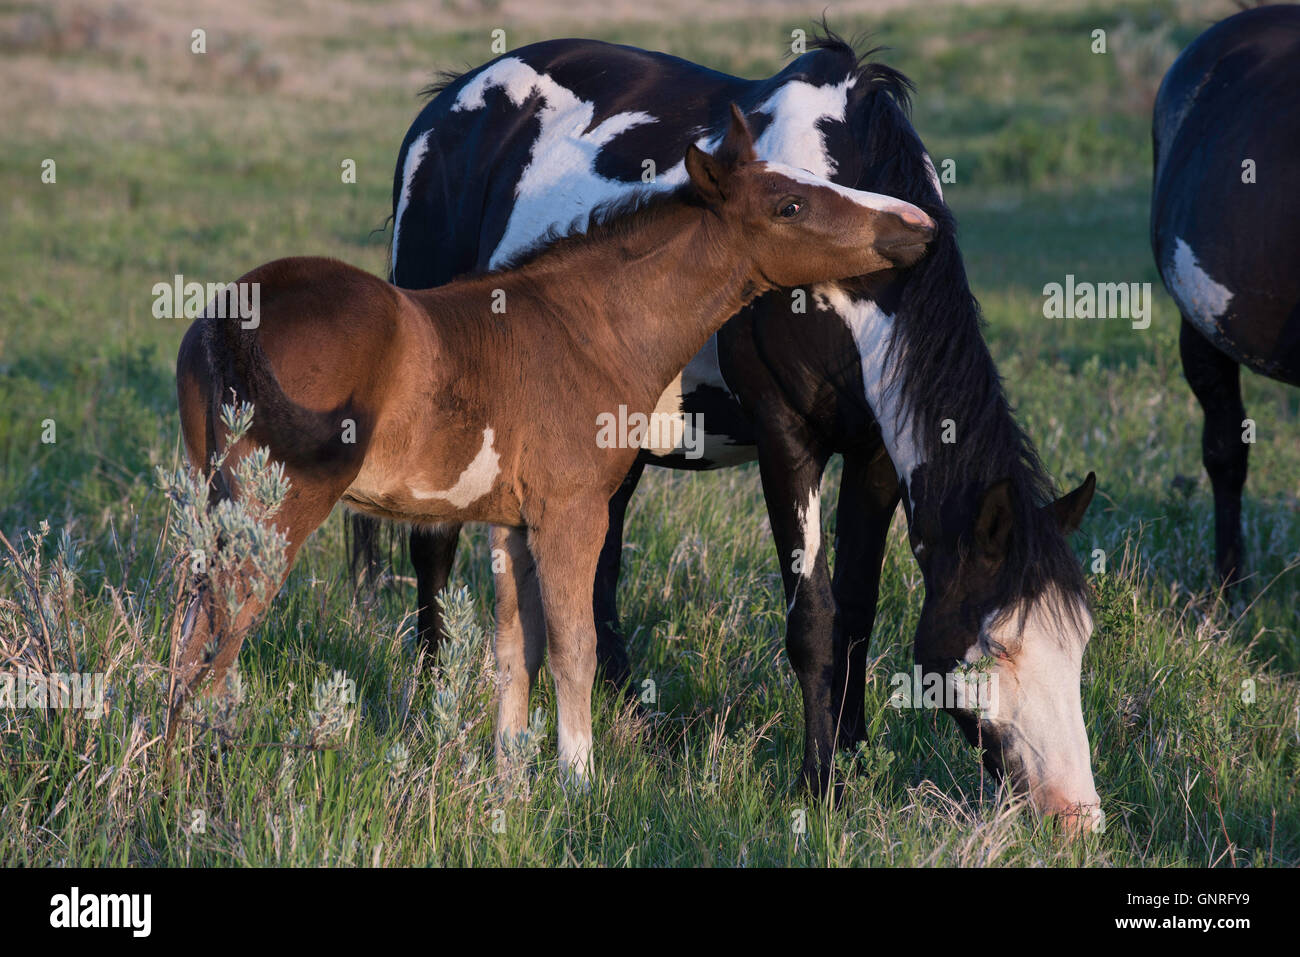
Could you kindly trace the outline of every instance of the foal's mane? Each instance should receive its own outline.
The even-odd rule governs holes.
[[[1017,423],[983,335],[985,323],[969,285],[958,246],[955,219],[935,187],[924,147],[909,119],[912,82],[899,71],[870,59],[880,48],[857,54],[853,45],[823,25],[820,34],[809,41],[809,47],[840,54],[856,78],[848,118],[860,151],[858,181],[847,185],[897,197],[922,207],[936,222],[936,236],[923,259],[903,275],[887,356],[891,378],[918,429],[914,437],[925,453],[927,491],[944,499],[955,496],[967,508],[974,509],[984,488],[1003,479],[1010,480],[1015,524],[996,599],[1002,608],[1020,599],[1059,596],[1056,612],[1073,613],[1087,593],[1083,570],[1046,506],[1056,497],[1056,487],[1029,438]],[[942,443],[941,421],[952,417],[959,430],[956,443]],[[960,544],[967,553],[974,544],[967,539]],[[865,297],[865,288],[845,287]]]
[[[487,272],[492,273],[522,268],[542,260],[548,261],[567,257],[576,251],[630,237],[643,228],[681,209],[701,205],[694,187],[689,181],[683,185],[667,191],[640,190],[594,206],[585,217],[579,215],[567,226],[552,226],[528,246],[515,253]]]

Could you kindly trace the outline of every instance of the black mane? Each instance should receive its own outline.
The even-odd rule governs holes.
[[[1046,506],[1058,493],[1032,442],[1017,423],[983,335],[984,319],[969,286],[958,244],[955,219],[931,180],[925,150],[907,115],[913,85],[900,71],[868,60],[875,50],[856,58],[859,77],[873,88],[859,103],[850,119],[863,152],[862,173],[855,187],[901,198],[922,208],[936,221],[936,236],[923,260],[909,270],[902,281],[888,353],[893,382],[919,431],[915,438],[924,451],[926,492],[935,499],[956,500],[973,512],[984,489],[1003,479],[1010,479],[1016,522],[997,599],[1004,608],[1018,599],[1035,599],[1057,589],[1063,598],[1086,598],[1087,589],[1080,564]],[[829,32],[813,42],[822,48],[853,52],[846,42]],[[946,444],[941,441],[943,419],[955,420],[958,441]],[[974,544],[967,539],[961,546],[968,551]]]

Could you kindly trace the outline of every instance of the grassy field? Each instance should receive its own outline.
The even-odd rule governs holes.
[[[0,710],[0,865],[580,864],[585,865],[1300,865],[1300,570],[1300,392],[1246,375],[1247,412],[1259,422],[1244,517],[1253,580],[1232,608],[1209,602],[1213,509],[1199,454],[1200,413],[1177,365],[1177,313],[1161,289],[1147,242],[1150,104],[1161,73],[1183,45],[1232,6],[1225,2],[992,5],[831,6],[831,24],[845,34],[868,28],[920,87],[913,119],[937,161],[956,160],[957,182],[947,187],[993,351],[1024,423],[1062,486],[1096,469],[1101,489],[1076,543],[1081,561],[1104,549],[1106,571],[1092,575],[1099,627],[1084,661],[1084,706],[1108,827],[1071,846],[992,786],[946,716],[888,708],[889,674],[906,669],[923,589],[899,519],[885,567],[868,690],[872,743],[852,769],[841,807],[819,805],[795,785],[801,739],[800,695],[783,653],[783,600],[755,467],[697,476],[650,470],[631,509],[621,598],[637,680],[653,679],[659,697],[647,716],[598,700],[598,771],[590,793],[565,794],[555,771],[553,697],[544,689],[528,779],[504,789],[491,770],[490,577],[483,529],[465,537],[451,603],[457,639],[431,670],[413,642],[414,584],[402,577],[367,607],[355,602],[337,513],[310,542],[268,619],[241,654],[242,700],[211,716],[227,733],[191,735],[169,780],[159,738],[176,586],[167,506],[153,472],[178,460],[173,356],[187,322],[152,317],[152,285],[175,276],[223,282],[276,255],[329,253],[382,274],[393,159],[431,72],[487,60],[490,28],[505,26],[511,47],[552,36],[585,35],[659,48],[735,73],[764,76],[779,69],[791,33],[823,9],[771,1],[746,12],[683,4],[651,23],[635,5],[284,2],[114,4],[0,3],[0,122],[5,130],[0,176],[0,533],[0,670],[106,672],[111,709],[97,721],[76,711]],[[1153,282],[1153,322],[1043,319],[1041,287],[1070,273],[1082,280]],[[312,689],[340,672],[356,685],[356,703],[319,707]],[[193,28],[207,29],[207,54],[189,53]],[[1107,30],[1108,53],[1089,52],[1096,28]],[[837,463],[824,487],[833,524]],[[340,182],[346,159],[356,161],[357,183]],[[44,160],[56,161],[56,183],[41,182]]]

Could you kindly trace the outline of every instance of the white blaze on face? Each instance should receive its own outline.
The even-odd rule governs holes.
[[[808,171],[776,162],[764,162],[766,168],[798,183],[831,190],[862,207],[885,213],[893,213],[907,222],[917,225],[934,225],[930,217],[919,208],[895,197],[844,187],[817,176]]]
[[[446,491],[428,490],[411,486],[410,490],[413,497],[420,500],[443,499],[456,508],[464,508],[492,490],[496,478],[500,471],[498,454],[493,448],[494,430],[490,427],[484,429],[482,446],[476,456],[461,474],[453,487]]]
[[[993,657],[996,688],[990,713],[985,716],[998,730],[1011,732],[1005,746],[1024,768],[1032,802],[1042,812],[1065,811],[1079,804],[1090,819],[1099,815],[1099,801],[1092,774],[1089,743],[1082,713],[1080,681],[1082,655],[1093,625],[1085,606],[1077,608],[1077,624],[1067,615],[1055,616],[1050,602],[1042,599],[1029,609],[1021,632],[1020,607],[987,617],[980,645],[986,638],[1006,649],[1006,657]],[[968,655],[968,660],[978,660],[984,653],[977,644]]]
[[[391,259],[394,264],[398,261],[399,238],[401,225],[412,195],[414,177],[427,154],[433,131],[429,130],[417,137],[408,150],[403,166],[403,184],[394,218]]]
[[[1216,320],[1226,313],[1233,297],[1230,290],[1213,279],[1200,265],[1191,247],[1182,238],[1177,238],[1173,258],[1162,272],[1169,288],[1181,311],[1192,323],[1202,330],[1212,334],[1218,334]]]
[[[836,283],[823,283],[812,287],[814,301],[823,308],[831,309],[843,318],[853,337],[860,359],[865,396],[881,428],[882,439],[900,477],[910,488],[912,472],[922,463],[922,451],[918,445],[912,419],[904,403],[898,377],[890,377],[890,372],[905,366],[901,356],[895,356],[893,364],[887,365],[886,360],[894,317],[883,311],[874,300],[854,299]]]

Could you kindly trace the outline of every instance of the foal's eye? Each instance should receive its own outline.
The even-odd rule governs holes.
[[[778,215],[782,218],[791,219],[798,215],[803,207],[803,203],[796,200],[789,200],[782,203],[778,209]]]

